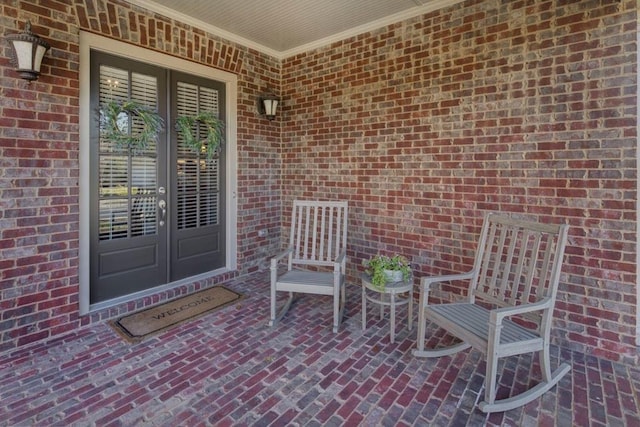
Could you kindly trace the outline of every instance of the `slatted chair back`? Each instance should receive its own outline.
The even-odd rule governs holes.
[[[476,273],[470,282],[471,302],[476,298],[501,307],[510,307],[537,302],[548,299],[555,301],[562,264],[562,259],[566,237],[566,225],[561,225],[519,221],[505,216],[490,215],[483,225],[474,269]],[[540,311],[533,314],[525,312],[522,316],[536,323],[540,322]]]
[[[346,251],[347,233],[347,202],[335,201],[307,201],[295,200],[293,206],[290,233],[290,247],[293,248],[289,258],[290,269],[292,264],[302,265],[333,266],[333,263],[342,252]]]

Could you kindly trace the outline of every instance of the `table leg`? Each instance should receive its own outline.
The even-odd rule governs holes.
[[[364,284],[362,286],[362,330],[366,330],[366,288]]]
[[[390,329],[391,327],[390,334],[390,343],[394,343],[395,321],[395,295],[392,291],[390,294]]]
[[[412,323],[413,303],[413,292],[411,289],[408,293],[409,302],[408,303],[408,330],[411,331],[412,329]]]

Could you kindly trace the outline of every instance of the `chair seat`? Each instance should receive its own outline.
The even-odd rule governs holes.
[[[431,318],[457,337],[470,342],[479,350],[486,354],[489,329],[490,310],[476,304],[466,303],[452,303],[448,304],[430,305],[425,308],[425,315]],[[504,319],[502,325],[502,331],[500,335],[500,346],[507,346],[515,343],[519,346],[532,346],[536,347],[542,345],[542,339],[530,330],[508,319]]]
[[[296,270],[288,271],[278,278],[276,287],[280,291],[299,292],[315,294],[333,295],[334,290],[333,273],[329,272],[319,272]]]

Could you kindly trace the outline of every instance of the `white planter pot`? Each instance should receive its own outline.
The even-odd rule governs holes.
[[[398,270],[384,270],[385,280],[386,283],[393,283],[398,282],[403,280],[403,275],[402,271]]]

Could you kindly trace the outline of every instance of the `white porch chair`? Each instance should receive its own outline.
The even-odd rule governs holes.
[[[554,386],[571,368],[563,362],[552,374],[549,357],[550,331],[568,229],[568,225],[555,225],[521,221],[489,213],[484,220],[473,269],[466,273],[422,278],[419,306],[419,323],[416,349],[413,354],[419,357],[440,357],[473,347],[485,355],[486,361],[484,401],[478,405],[481,410],[488,413],[509,410],[523,405],[537,398]],[[508,398],[496,400],[498,359],[538,351],[543,380],[528,390]],[[429,292],[434,284],[460,280],[468,281],[468,293],[462,302],[440,304],[429,304]],[[433,322],[462,341],[449,347],[425,350],[425,333],[427,320]]]
[[[294,293],[315,294],[333,296],[333,333],[337,332],[344,312],[347,232],[347,202],[337,201],[305,201],[295,200],[293,205],[288,249],[271,259],[270,326],[274,326],[287,312],[294,298]],[[289,292],[289,297],[279,311],[276,310],[277,292]],[[286,261],[287,267],[285,272],[279,276],[278,268],[280,261]]]

